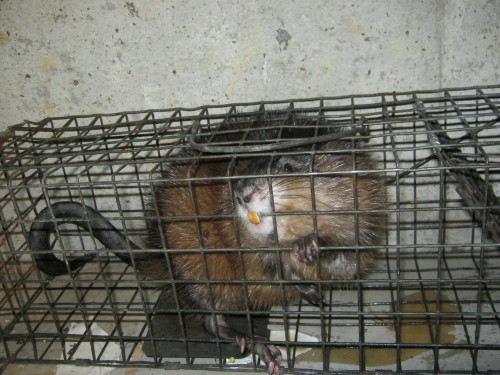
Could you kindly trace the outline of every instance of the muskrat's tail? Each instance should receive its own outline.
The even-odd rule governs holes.
[[[102,215],[97,211],[90,207],[76,202],[66,201],[68,202],[59,202],[47,207],[38,214],[31,226],[29,234],[29,247],[33,254],[37,267],[46,274],[53,276],[58,276],[66,274],[79,268],[94,258],[97,253],[91,253],[68,261],[67,263],[59,259],[53,253],[47,252],[51,250],[50,239],[50,234],[55,232],[57,225],[64,223],[69,223],[77,225],[83,228],[94,235],[104,246],[110,250],[139,249],[139,247],[131,241]],[[128,254],[121,252],[114,252],[116,256],[129,265],[133,263],[131,258]]]

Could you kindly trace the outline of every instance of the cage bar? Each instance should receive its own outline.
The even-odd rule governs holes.
[[[500,370],[500,203],[500,85],[450,89],[302,99],[50,118],[37,122],[25,121],[0,134],[0,220],[2,228],[0,235],[0,359],[22,363],[35,363],[211,369],[231,372],[262,367],[252,353],[231,363],[240,351],[225,340],[209,336],[190,321],[192,315],[214,313],[184,307],[175,292],[177,284],[185,281],[173,279],[150,282],[100,244],[91,233],[73,225],[61,223],[51,238],[52,252],[65,261],[83,253],[98,253],[92,261],[69,275],[50,277],[36,268],[28,242],[30,226],[43,209],[59,201],[81,202],[97,210],[132,241],[140,243],[147,234],[147,225],[162,218],[152,201],[155,186],[166,178],[161,176],[166,164],[183,159],[194,144],[203,146],[204,152],[192,153],[191,163],[225,160],[229,169],[222,175],[205,179],[232,188],[234,166],[242,157],[259,158],[310,152],[279,149],[279,145],[291,140],[286,137],[288,127],[313,129],[312,140],[323,129],[337,129],[353,142],[352,153],[369,152],[377,162],[371,172],[383,177],[388,189],[387,230],[375,265],[369,273],[327,289],[319,308],[304,300],[283,302],[267,311],[227,311],[242,329],[260,331],[280,347],[284,357],[282,365],[291,373],[353,373],[487,374]],[[249,128],[240,129],[238,124],[259,118],[265,123],[272,112],[275,138],[254,139]],[[236,218],[195,214],[188,218],[197,224],[201,244],[196,250],[204,260],[202,220],[234,220]],[[361,215],[363,211],[319,212],[312,203],[314,220],[324,215]],[[260,249],[209,249],[242,254]],[[295,176],[313,181],[320,176],[312,171]],[[266,146],[258,151],[236,151],[240,146]],[[203,181],[199,176],[183,179],[188,184]],[[167,254],[183,250],[167,248],[162,251]],[[207,277],[203,285],[216,285]],[[227,133],[241,135],[228,140]],[[290,281],[278,281],[285,289]],[[360,173],[353,164],[352,175]],[[273,179],[269,172],[261,177]]]

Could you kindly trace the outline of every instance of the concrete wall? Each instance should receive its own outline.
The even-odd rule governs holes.
[[[332,0],[291,1],[249,0],[228,1],[216,0],[135,0],[131,1],[73,0],[0,0],[0,130],[26,119],[37,121],[49,116],[122,111],[247,101],[423,89],[498,83],[500,54],[500,0],[418,0],[409,1],[375,0],[354,1]]]

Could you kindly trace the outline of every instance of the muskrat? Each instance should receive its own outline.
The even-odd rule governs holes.
[[[192,250],[170,253],[170,260],[175,280],[221,281],[216,283],[195,283],[177,284],[180,297],[191,307],[207,311],[249,310],[265,310],[285,300],[290,301],[300,296],[315,304],[322,303],[322,293],[314,281],[352,279],[367,270],[375,259],[375,251],[371,249],[357,249],[378,244],[384,231],[386,199],[384,181],[374,171],[376,165],[367,153],[353,153],[350,141],[332,141],[316,147],[315,154],[302,148],[281,156],[262,157],[243,161],[247,166],[237,173],[243,176],[230,182],[220,178],[230,174],[230,161],[197,162],[171,165],[155,195],[158,213],[163,218],[160,232],[150,236],[153,240],[152,248],[165,241],[167,248]],[[243,352],[248,337],[230,327],[222,315],[205,314],[203,318],[204,327],[219,338],[235,340]],[[280,351],[273,345],[258,344],[255,349],[267,365],[269,373],[279,373]],[[210,251],[206,249],[268,249],[277,247],[283,251]],[[167,267],[156,261],[148,270],[160,277]],[[279,280],[296,281],[300,283],[280,286]],[[330,247],[346,247],[351,249],[337,250]],[[240,279],[241,283],[223,283]],[[311,178],[308,174],[318,175]]]
[[[168,262],[175,280],[189,281],[176,284],[178,294],[185,307],[206,311],[200,317],[206,330],[221,339],[228,339],[237,343],[243,353],[250,337],[230,326],[221,311],[266,310],[274,305],[303,297],[314,305],[323,303],[321,287],[340,280],[357,278],[369,268],[377,256],[373,248],[380,243],[385,227],[386,190],[383,178],[375,172],[376,164],[368,153],[353,150],[360,144],[354,141],[336,140],[312,146],[292,148],[279,155],[267,154],[257,157],[238,157],[222,156],[200,159],[198,153],[188,149],[175,156],[175,160],[164,164],[164,173],[153,194],[147,248],[170,249],[168,256],[150,258],[142,256],[136,263],[141,272],[153,280],[169,280]],[[252,334],[254,352],[262,358],[270,374],[280,374],[281,353],[275,345],[258,343],[266,339]],[[40,259],[35,255],[38,264],[43,265],[56,260],[47,253]],[[35,251],[39,231],[32,227],[30,243]],[[74,217],[89,217],[89,211],[83,216],[73,207]],[[123,248],[128,248],[130,243],[124,239]],[[269,137],[262,131],[257,137]],[[53,205],[51,212],[58,217]]]

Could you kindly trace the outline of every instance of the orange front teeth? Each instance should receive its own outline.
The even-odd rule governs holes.
[[[259,215],[255,212],[249,212],[247,216],[250,222],[254,224],[259,224],[261,221]]]

